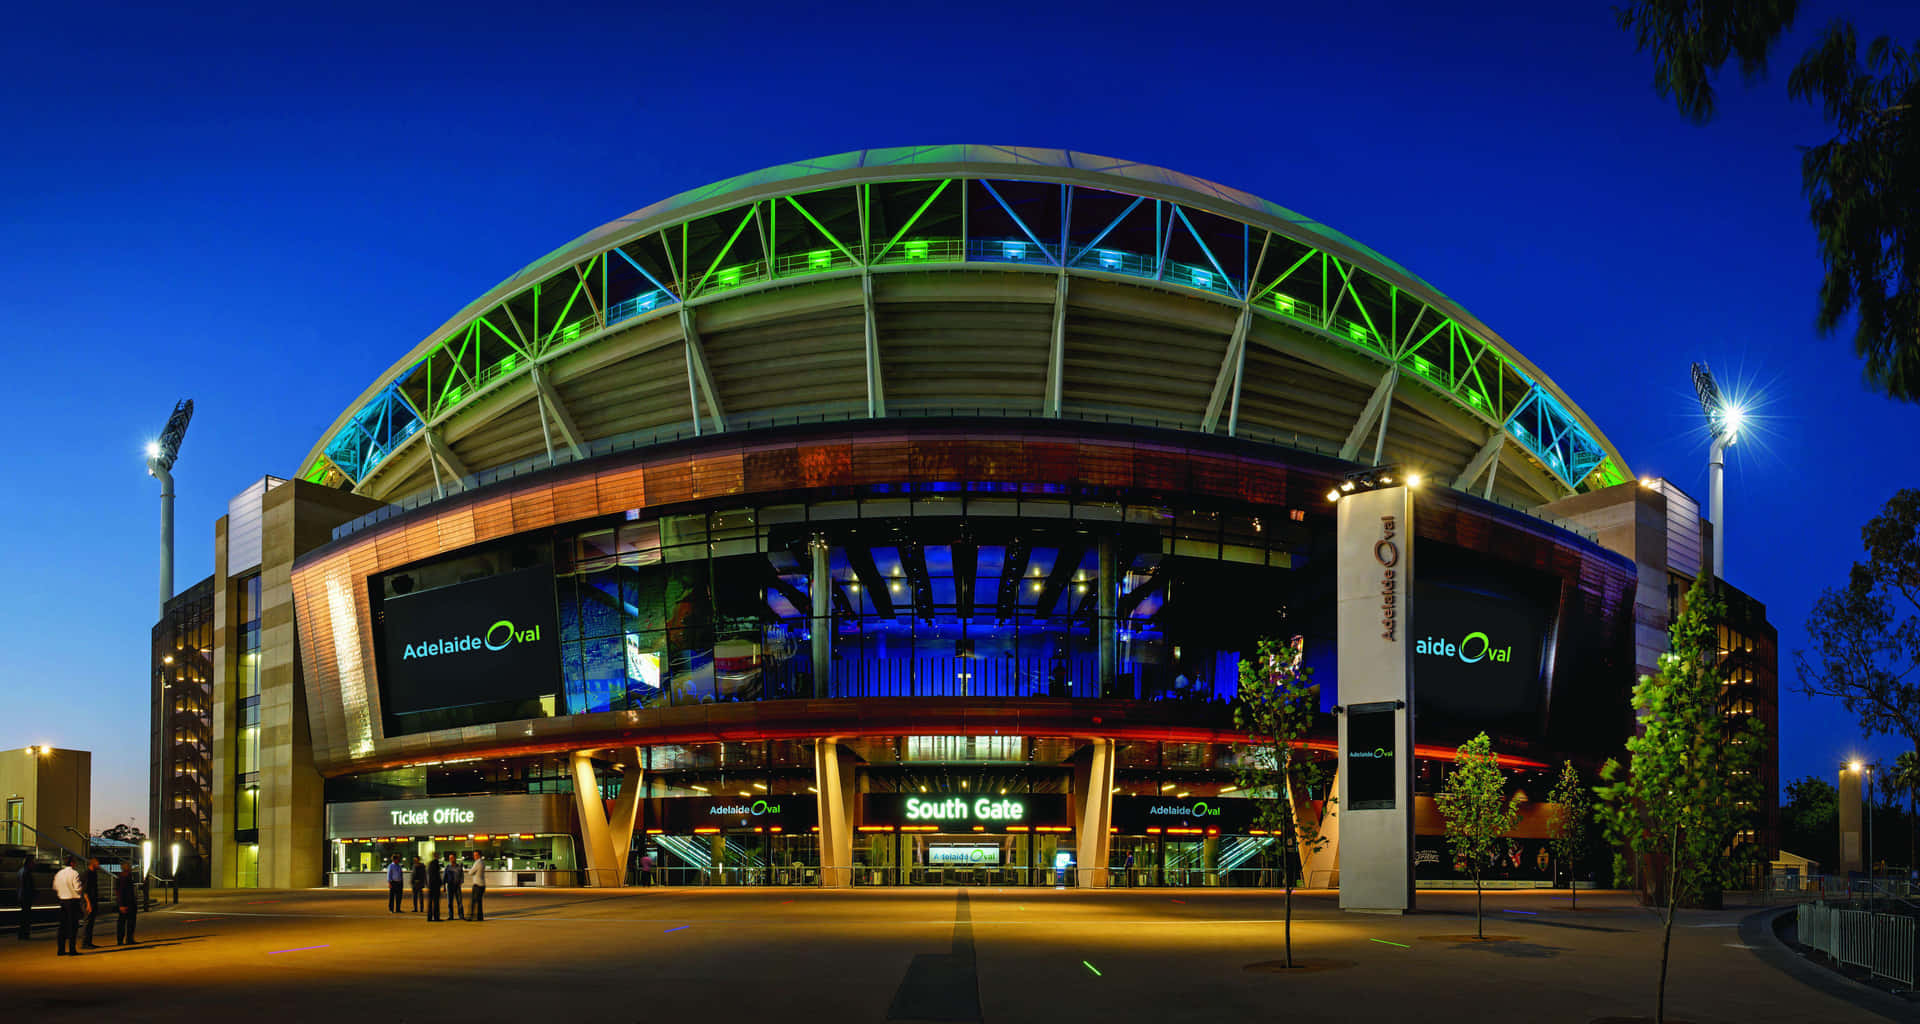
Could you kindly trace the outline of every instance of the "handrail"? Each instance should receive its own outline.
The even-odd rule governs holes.
[[[89,858],[89,853],[76,851],[67,845],[59,838],[44,832],[23,820],[7,818],[0,820],[0,827],[11,825],[17,825],[27,829],[37,837],[49,839],[60,848],[83,862]]]

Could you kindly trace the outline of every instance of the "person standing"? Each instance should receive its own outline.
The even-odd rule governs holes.
[[[440,898],[442,883],[442,875],[436,862],[427,862],[424,872],[427,886],[427,905],[428,921],[440,921]]]
[[[443,882],[447,891],[447,920],[466,919],[462,889],[464,879],[462,870],[455,854],[449,851],[443,872]]]
[[[475,851],[473,858],[469,883],[472,918],[475,922],[484,920],[483,901],[486,887],[484,862],[481,852]]]
[[[35,893],[32,872],[32,862],[30,858],[22,864],[17,876],[17,904],[20,909],[17,939],[21,941],[31,940],[32,906]]]
[[[423,890],[427,883],[427,870],[420,857],[415,855],[411,875],[412,901],[412,912],[420,912],[423,908]]]
[[[79,924],[84,902],[81,876],[75,865],[75,858],[71,854],[66,858],[64,867],[54,876],[53,882],[60,913],[57,941],[59,956],[80,955],[77,945]]]
[[[1126,855],[1123,870],[1123,886],[1131,888],[1133,885],[1134,855],[1130,849]]]
[[[405,878],[405,872],[398,855],[392,854],[387,869],[387,877],[389,888],[389,913],[401,913],[402,894]]]
[[[139,908],[139,883],[129,864],[123,863],[116,882],[115,900],[117,909],[116,930],[116,945],[137,944],[135,933]]]
[[[100,865],[98,858],[89,857],[87,867],[81,874],[85,903],[84,924],[82,929],[81,948],[88,949],[98,948],[93,941],[94,930],[99,908],[98,902]]]
[[[653,876],[655,865],[651,852],[644,852],[640,860],[640,884],[644,887],[650,887],[653,883]]]

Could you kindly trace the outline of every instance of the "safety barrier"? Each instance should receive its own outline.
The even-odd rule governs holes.
[[[1875,975],[1888,978],[1912,988],[1920,974],[1920,964],[1916,964],[1916,919],[1910,916],[1872,913],[1862,910],[1842,909],[1814,901],[1796,907],[1797,932],[1800,943],[1828,955],[1836,962],[1865,968]]]

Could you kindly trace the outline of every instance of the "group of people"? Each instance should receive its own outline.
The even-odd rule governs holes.
[[[77,867],[77,858],[70,854],[52,880],[58,908],[57,956],[81,955],[80,950],[100,948],[93,941],[96,922],[100,909],[97,900],[101,864],[98,858],[89,858],[84,872]],[[135,931],[140,903],[139,879],[130,864],[120,861],[114,883],[114,903],[116,914],[116,945],[136,944]],[[32,906],[35,895],[30,861],[19,869],[17,880],[20,915],[18,939],[31,939]]]
[[[429,921],[456,920],[484,921],[485,870],[484,861],[477,851],[466,866],[450,851],[439,861],[414,859],[410,875],[412,891],[412,912],[426,911]],[[410,874],[398,855],[392,855],[387,870],[389,889],[389,912],[402,913],[403,892]],[[445,917],[441,916],[441,892],[446,892]],[[463,884],[468,892],[465,900],[462,895]]]

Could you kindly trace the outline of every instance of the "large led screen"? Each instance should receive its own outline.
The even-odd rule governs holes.
[[[484,704],[527,701],[558,693],[560,659],[553,576],[550,567],[543,566],[493,575],[478,580],[385,599],[381,673],[383,706],[387,714],[407,714]]]
[[[1412,646],[1417,713],[1483,726],[1525,730],[1536,728],[1544,696],[1544,651],[1553,612],[1542,601],[1505,588],[1473,583],[1421,579],[1415,585]]]

